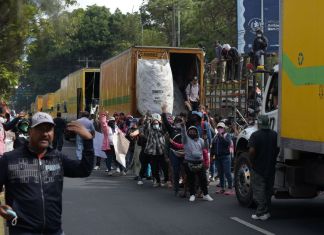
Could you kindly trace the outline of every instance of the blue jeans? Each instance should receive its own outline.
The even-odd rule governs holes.
[[[232,188],[232,183],[231,166],[231,156],[229,155],[223,155],[221,156],[217,156],[215,162],[216,160],[216,164],[218,172],[218,173],[220,180],[220,184],[221,188],[225,189],[225,178],[226,176],[226,179],[228,183],[228,188]],[[225,176],[224,178],[224,174]]]
[[[76,155],[78,160],[81,160],[82,159],[83,143],[82,138],[78,135],[76,135]]]
[[[134,152],[132,152],[128,150],[127,154],[126,155],[126,166],[127,170],[130,168],[133,162],[133,158]]]
[[[184,158],[182,157],[177,157],[171,149],[170,148],[169,154],[172,165],[173,171],[173,179],[174,191],[177,192],[179,191],[179,183],[181,170],[181,166],[183,163]]]
[[[217,170],[216,161],[216,160],[211,159],[210,162],[210,171],[211,177],[216,177],[218,172]]]

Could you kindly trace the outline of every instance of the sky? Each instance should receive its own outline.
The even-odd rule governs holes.
[[[77,0],[78,3],[70,9],[72,10],[78,8],[86,8],[87,5],[93,5],[95,4],[99,6],[104,6],[110,9],[110,12],[113,12],[118,8],[124,13],[130,12],[129,13],[133,12],[138,11],[141,4],[142,4],[143,0]]]

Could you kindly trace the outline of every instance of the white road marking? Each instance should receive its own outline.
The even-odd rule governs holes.
[[[231,217],[231,219],[250,228],[259,232],[266,235],[275,235],[275,234],[259,227],[252,224],[241,219],[237,217]]]

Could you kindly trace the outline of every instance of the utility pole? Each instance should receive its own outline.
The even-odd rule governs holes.
[[[264,32],[264,0],[261,0],[261,30],[263,34]],[[261,90],[263,93],[264,87],[264,73],[262,73],[261,76]],[[263,53],[261,56],[261,65],[263,65],[264,67],[265,61]]]
[[[178,18],[177,16],[178,20],[178,38],[177,36],[178,41],[177,46],[180,47],[180,43],[181,41],[180,38],[181,40],[180,35],[181,35],[180,26],[181,18],[180,20],[181,15],[180,8],[178,4],[177,8]]]
[[[172,47],[176,47],[177,42],[176,41],[176,12],[175,12],[176,10],[175,5],[173,0],[172,2]]]
[[[86,68],[90,67],[89,66],[89,62],[94,62],[97,60],[89,60],[87,56],[86,58],[82,60],[79,58],[78,62],[80,63],[81,62],[86,62]]]

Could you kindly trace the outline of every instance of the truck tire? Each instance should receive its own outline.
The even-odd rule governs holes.
[[[236,194],[237,199],[242,206],[247,207],[252,207],[254,206],[252,189],[251,182],[251,163],[247,152],[242,152],[237,158],[235,162],[234,175],[234,183]]]

